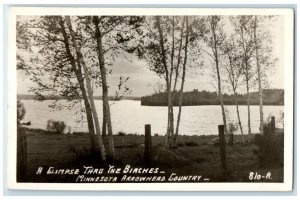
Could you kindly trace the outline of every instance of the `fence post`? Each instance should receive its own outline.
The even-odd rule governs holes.
[[[220,153],[221,165],[222,173],[224,176],[227,170],[226,155],[226,143],[224,133],[224,125],[219,125],[218,127],[219,135],[219,139]]]
[[[18,127],[17,130],[17,182],[25,181],[23,180],[26,179],[27,173],[27,147],[26,134],[24,128],[20,127]]]
[[[152,149],[151,132],[151,126],[150,124],[146,124],[145,127],[145,141],[144,158],[144,163],[147,165],[151,164],[152,156]]]
[[[271,134],[275,134],[275,118],[273,115],[271,118]]]
[[[233,133],[230,133],[229,136],[229,142],[228,143],[229,145],[233,145],[234,141]]]

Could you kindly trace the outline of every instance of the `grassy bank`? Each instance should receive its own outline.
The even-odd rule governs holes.
[[[220,166],[220,151],[219,146],[214,140],[219,136],[210,135],[206,136],[179,136],[177,148],[165,149],[162,147],[164,136],[152,136],[152,142],[153,150],[151,167],[156,167],[165,172],[165,174],[168,178],[173,172],[177,175],[199,175],[209,178],[209,182],[220,182],[224,181],[237,182],[266,181],[279,182],[283,182],[283,167],[280,165],[274,165],[262,167],[258,161],[257,156],[254,151],[258,147],[253,144],[242,145],[241,140],[241,136],[237,134],[234,138],[234,145],[226,145],[228,171],[225,175],[221,173]],[[27,170],[23,172],[27,174],[23,181],[28,182],[72,182],[76,179],[76,175],[40,175],[36,174],[38,168],[42,167],[47,170],[49,167],[60,168],[81,168],[84,166],[90,166],[108,168],[108,164],[122,167],[129,165],[136,167],[145,167],[143,160],[144,146],[144,136],[132,135],[114,136],[115,150],[115,160],[105,164],[102,163],[97,155],[89,155],[89,139],[87,134],[83,133],[79,133],[72,135],[54,134],[42,130],[26,129],[27,153]],[[256,180],[249,180],[250,171],[259,174],[264,175],[271,171],[272,179]],[[282,133],[277,134],[282,136]]]

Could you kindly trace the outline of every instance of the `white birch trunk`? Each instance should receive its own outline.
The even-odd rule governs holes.
[[[257,34],[256,36],[257,28],[257,16],[255,16],[254,27],[254,38],[255,50],[256,64],[257,68],[258,82],[258,87],[259,99],[260,117],[260,133],[263,134],[263,129],[264,125],[263,120],[263,98],[261,82],[261,69],[259,61],[259,55],[258,50],[259,48],[257,42]]]
[[[97,136],[98,136],[98,141],[102,159],[104,161],[106,160],[106,156],[105,149],[103,143],[101,134],[99,121],[98,116],[95,105],[93,97],[91,85],[91,81],[89,76],[89,72],[85,62],[83,58],[83,56],[80,50],[76,40],[75,35],[73,31],[71,21],[69,16],[65,16],[66,20],[71,36],[77,55],[79,61],[83,67],[84,71],[87,88],[88,96],[90,102],[91,108],[93,114],[94,122],[95,127]]]
[[[99,61],[102,84],[103,92],[103,105],[105,106],[104,113],[103,113],[106,117],[107,128],[108,146],[108,155],[112,160],[114,157],[114,145],[112,129],[111,119],[109,102],[108,101],[108,88],[107,84],[106,75],[105,63],[103,47],[102,42],[102,38],[98,23],[99,23],[99,20],[97,16],[94,16],[93,19],[95,27],[95,35],[97,42],[98,57]]]

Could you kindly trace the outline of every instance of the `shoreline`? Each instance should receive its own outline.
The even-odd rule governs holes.
[[[37,102],[50,101],[54,101],[65,100],[67,101],[78,100],[76,99],[69,100],[65,98],[59,99],[49,99],[39,100],[33,99],[21,98],[17,98],[17,100],[24,101],[26,101],[31,100]],[[197,106],[220,106],[220,104],[195,104],[191,105],[182,105],[182,107]],[[110,102],[127,101],[138,101],[140,102],[143,100],[139,99],[122,99],[118,100],[107,100]],[[143,104],[141,103],[141,106],[159,107],[167,107],[167,105],[157,105]],[[262,106],[284,106],[284,104],[265,104]],[[233,103],[231,104],[224,104],[224,106],[237,106]],[[240,103],[239,106],[247,106],[247,104]],[[259,104],[250,104],[250,106],[259,106]],[[96,98],[93,100],[98,100],[102,101],[102,99]],[[177,107],[180,105],[173,105],[173,107]],[[82,99],[81,99],[82,101],[84,100]]]
[[[86,135],[89,133],[87,132],[82,132],[64,133],[57,133],[46,130],[47,129],[33,128],[24,126],[23,128],[28,131],[36,133],[36,132],[40,132],[40,134],[53,135],[68,135],[72,136],[77,135]],[[132,133],[126,133],[122,131],[119,131],[112,135],[117,137],[128,136],[145,136],[144,134]],[[198,135],[196,134],[192,135],[180,134],[179,132],[178,136],[181,137],[209,137],[218,136],[218,134],[210,134]],[[151,136],[154,137],[162,137],[166,136],[164,134],[152,133],[151,132]],[[284,129],[282,128],[276,128],[276,134],[285,132],[284,131]],[[233,133],[234,136],[243,136],[239,133]],[[261,133],[250,133],[253,135],[258,135]],[[248,134],[243,134],[247,137]]]

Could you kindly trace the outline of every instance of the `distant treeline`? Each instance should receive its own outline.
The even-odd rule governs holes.
[[[217,92],[202,91],[194,90],[195,91],[184,92],[183,97],[183,106],[202,105],[219,105],[219,102]],[[263,89],[263,105],[284,105],[284,89]],[[141,105],[152,106],[168,106],[167,99],[167,92],[157,93],[147,96],[141,97]],[[233,94],[229,95],[225,93],[223,96],[225,105],[235,105],[235,99]],[[259,99],[258,92],[251,92],[250,95],[250,105],[259,105]],[[238,94],[238,101],[239,105],[247,105],[247,94]],[[179,98],[179,92],[177,91],[172,94],[174,95],[173,104],[174,106],[178,106]]]
[[[39,101],[46,100],[60,100],[67,99],[69,98],[61,96],[47,95],[42,96],[32,95],[22,94],[18,94],[17,97],[18,100],[41,100]],[[129,96],[117,97],[111,96],[107,98],[112,101],[123,100],[140,100],[140,97],[133,97]],[[97,100],[102,100],[102,96],[94,96],[94,99]]]

